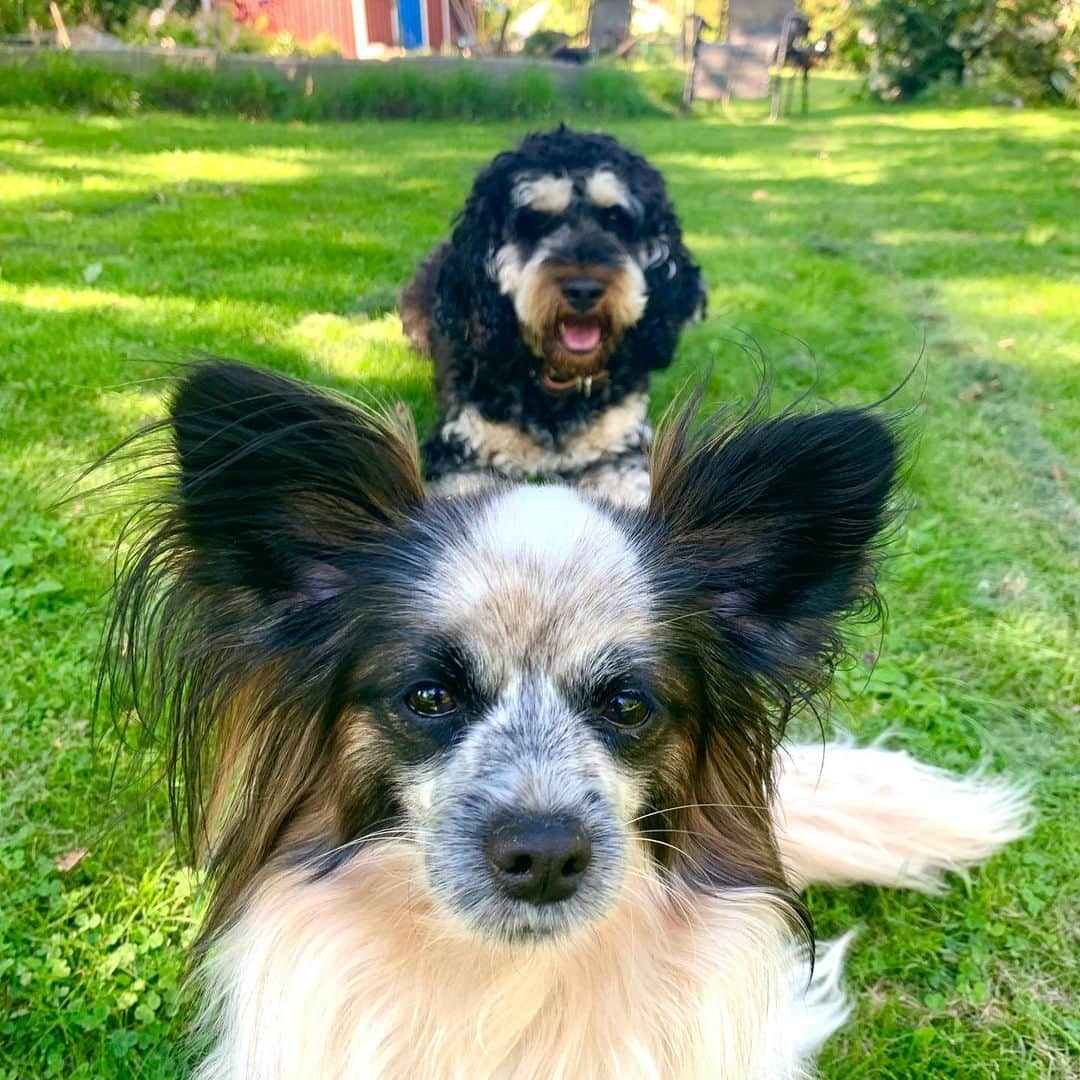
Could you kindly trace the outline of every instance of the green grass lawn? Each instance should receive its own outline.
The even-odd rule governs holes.
[[[770,126],[711,117],[611,125],[664,170],[710,284],[710,318],[686,334],[677,366],[658,380],[657,409],[689,378],[707,370],[718,402],[752,393],[758,377],[744,335],[761,342],[773,366],[775,407],[808,392],[813,401],[866,402],[889,392],[921,356],[917,375],[898,398],[918,439],[910,476],[911,510],[884,580],[891,615],[883,642],[868,637],[840,681],[834,721],[868,739],[887,731],[922,758],[959,770],[980,764],[1033,780],[1040,817],[1034,836],[936,899],[871,889],[813,892],[811,906],[823,935],[861,924],[848,975],[857,1015],[825,1054],[826,1077],[1067,1077],[1080,1071],[1078,988],[1080,723],[1077,665],[1080,361],[1080,124],[1067,112],[856,108],[837,99],[808,117]],[[80,468],[161,408],[162,377],[193,350],[231,355],[354,392],[401,396],[427,424],[433,417],[430,370],[408,352],[390,309],[394,290],[446,227],[479,165],[522,133],[511,125],[276,125],[158,115],[129,120],[0,110],[0,1078],[182,1076],[183,952],[193,933],[196,882],[172,858],[161,792],[146,802],[110,789],[111,740],[93,750],[88,724],[118,510],[87,494],[56,506]]]

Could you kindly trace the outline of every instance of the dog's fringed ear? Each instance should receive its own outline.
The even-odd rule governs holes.
[[[424,500],[414,433],[402,416],[362,409],[275,374],[235,363],[215,362],[194,366],[177,385],[169,407],[177,461],[176,520],[189,554],[190,570],[204,589],[251,589],[268,597],[321,598],[333,587],[335,557],[347,551],[359,535],[393,525],[403,510]]]
[[[773,837],[770,804],[776,747],[794,707],[825,687],[842,646],[837,627],[842,616],[876,599],[873,584],[874,555],[888,516],[897,471],[898,441],[890,424],[869,410],[847,409],[756,422],[746,417],[724,427],[722,417],[696,427],[694,402],[663,423],[653,449],[650,512],[660,537],[655,573],[663,606],[658,620],[679,652],[696,658],[702,700],[694,786],[682,799],[689,807],[671,817],[672,827],[684,830],[686,855],[675,867],[696,888],[752,886],[783,890],[786,884]],[[809,930],[802,907],[790,903],[791,926]]]
[[[466,203],[457,220],[435,277],[435,320],[442,333],[460,345],[468,344],[471,350],[482,351],[497,341],[514,340],[516,323],[511,301],[501,293],[494,276],[494,258],[500,245],[509,205],[509,174],[516,159],[514,153],[501,153],[477,175]]]
[[[168,433],[162,459],[151,441],[141,459],[149,464],[131,479],[165,482],[140,503],[122,538],[114,600],[98,688],[124,733],[134,715],[141,749],[162,749],[176,839],[195,857],[204,860],[216,885],[204,934],[218,927],[311,790],[311,778],[325,768],[328,730],[323,712],[350,661],[348,642],[362,638],[385,609],[378,586],[384,547],[399,537],[409,513],[424,500],[415,433],[407,416],[356,406],[255,368],[224,361],[190,367],[172,393],[168,418],[145,434]]]
[[[680,329],[688,322],[701,320],[706,316],[707,302],[706,284],[701,270],[692,257],[684,242],[679,221],[674,208],[664,197],[663,206],[650,224],[655,237],[648,242],[647,253],[649,260],[644,270],[650,300],[646,320],[655,312],[668,323]]]
[[[831,673],[831,662],[839,652],[838,621],[862,603],[876,600],[873,585],[874,556],[889,515],[901,448],[893,424],[871,411],[851,408],[830,410],[816,415],[788,415],[762,422],[740,421],[722,429],[718,420],[695,429],[693,407],[681,411],[661,432],[653,449],[651,512],[663,525],[674,578],[697,610],[705,612],[728,657],[760,682],[788,711],[794,698],[819,688]]]

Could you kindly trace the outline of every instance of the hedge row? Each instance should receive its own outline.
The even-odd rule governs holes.
[[[0,62],[0,105],[24,105],[130,114],[146,109],[162,109],[194,114],[230,114],[259,119],[342,120],[368,118],[450,119],[471,120],[538,119],[582,111],[609,117],[634,117],[658,113],[663,108],[631,72],[603,66],[587,67],[571,85],[562,88],[543,69],[523,63],[521,71],[506,78],[496,78],[461,63],[446,73],[400,63],[364,66],[352,79],[319,85],[317,80],[307,93],[273,73],[253,69],[239,74],[163,64],[141,75],[117,72],[69,53]]]

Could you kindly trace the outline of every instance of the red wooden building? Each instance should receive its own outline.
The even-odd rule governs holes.
[[[406,49],[429,49],[434,52],[450,47],[464,32],[456,9],[461,8],[461,0],[232,0],[233,17],[273,33],[288,31],[300,42],[307,42],[323,32],[335,40],[345,57],[354,58],[367,52],[371,46],[399,47]]]

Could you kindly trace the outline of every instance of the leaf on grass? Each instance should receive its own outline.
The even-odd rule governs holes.
[[[23,568],[31,566],[34,560],[33,554],[33,550],[28,544],[17,544],[11,550],[8,556],[11,566],[19,568]]]
[[[88,848],[75,848],[62,855],[56,857],[55,861],[57,869],[63,873],[67,873],[80,863],[89,853]]]
[[[969,387],[958,395],[958,399],[963,402],[969,402],[982,397],[985,392],[985,388],[981,382],[976,381]]]
[[[1003,598],[1010,600],[1017,598],[1028,588],[1029,582],[1026,576],[1021,572],[1007,574],[1002,580],[999,586],[999,591]]]
[[[54,594],[63,591],[63,584],[51,578],[45,578],[20,591],[23,599],[27,599],[39,596]]]
[[[754,190],[751,194],[750,199],[755,202],[762,201],[768,198],[768,193],[766,189],[760,188]]]
[[[1015,338],[1007,337],[999,340],[997,344],[1000,349],[1007,350],[1013,348],[1015,345]]]
[[[99,262],[95,262],[87,265],[83,271],[83,279],[88,284],[93,284],[100,276],[103,270],[103,264]]]
[[[1020,895],[1022,902],[1028,913],[1033,916],[1037,916],[1045,906],[1045,901],[1032,889],[1024,886],[1020,891]]]

